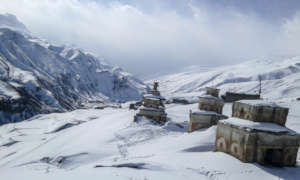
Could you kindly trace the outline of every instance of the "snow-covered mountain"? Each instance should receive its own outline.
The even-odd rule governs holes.
[[[194,68],[188,71],[169,75],[154,79],[160,82],[162,93],[168,97],[195,97],[204,93],[205,87],[209,86],[221,88],[221,94],[224,94],[226,91],[252,93],[258,93],[259,87],[258,76],[261,76],[262,82],[262,97],[271,99],[294,98],[300,97],[300,57],[284,58],[275,57],[277,58],[256,60],[243,63],[236,65],[213,68],[204,70],[200,68]],[[152,80],[147,83],[153,82]]]
[[[88,101],[115,102],[122,102],[130,100],[138,100],[145,91],[147,87],[142,82],[120,68],[107,65],[91,54],[79,49],[53,45],[45,41],[31,36],[25,26],[12,15],[0,15],[0,88],[1,102],[0,115],[1,123],[17,121],[28,118],[38,113],[45,113],[57,111],[73,110],[81,106],[81,104]]]
[[[29,30],[27,29],[25,25],[18,20],[17,17],[11,14],[0,14],[0,28],[8,28],[12,30],[20,33],[24,35],[29,35],[31,34]]]
[[[146,120],[137,123],[133,122],[135,111],[128,109],[128,102],[123,104],[121,108],[89,109],[78,109],[70,112],[43,114],[37,115],[21,122],[7,124],[0,126],[0,178],[6,180],[39,180],[66,179],[79,180],[83,179],[146,180],[160,180],[165,179],[180,180],[184,179],[197,180],[233,180],[237,179],[250,180],[254,179],[275,180],[281,179],[296,180],[300,177],[300,161],[298,150],[297,166],[280,168],[271,166],[265,166],[255,163],[244,163],[230,155],[220,152],[214,152],[214,147],[216,136],[216,126],[189,133],[187,131],[190,110],[196,111],[198,107],[197,103],[185,105],[179,104],[166,104],[166,110],[169,120],[165,125],[159,126],[153,124]],[[78,49],[56,46],[36,38],[21,34],[6,28],[0,30],[0,67],[1,121],[5,116],[18,119],[32,115],[36,112],[46,112],[61,111],[77,108],[79,103],[90,100],[109,101],[127,100],[139,98],[146,88],[144,84],[119,68],[113,68],[103,63],[93,56]],[[191,70],[187,72],[170,75],[159,78],[162,94],[170,98],[178,96],[186,98],[197,99],[198,95],[203,94],[205,86],[217,86],[224,92],[228,90],[233,91],[254,93],[258,88],[258,74],[263,78],[263,97],[272,99],[281,106],[289,108],[286,126],[299,133],[300,129],[299,114],[300,102],[294,99],[299,96],[300,78],[300,57],[253,61],[237,65],[207,70]],[[231,116],[232,104],[227,102],[222,110],[225,115]]]

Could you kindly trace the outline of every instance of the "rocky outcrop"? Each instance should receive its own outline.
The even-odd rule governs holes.
[[[45,41],[33,37],[25,31],[20,32],[22,26],[18,25],[18,32],[15,27],[9,27],[9,23],[1,26],[4,16],[0,16],[0,45],[0,119],[0,123],[14,122],[19,121],[40,113],[57,112],[72,110],[80,107],[87,102],[97,100],[103,103],[116,102],[123,102],[131,100],[140,100],[148,87],[142,83],[142,82],[120,68],[111,66],[103,62],[93,55],[80,49],[53,45]]]

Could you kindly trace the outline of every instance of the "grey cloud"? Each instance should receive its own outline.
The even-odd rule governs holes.
[[[7,12],[15,14],[33,33],[57,43],[75,44],[90,51],[103,56],[109,61],[141,76],[147,76],[159,73],[165,73],[177,71],[189,65],[213,66],[236,63],[254,58],[265,57],[275,54],[299,54],[296,44],[300,39],[298,34],[300,26],[300,14],[298,13],[299,5],[298,1],[288,0],[291,4],[285,6],[280,13],[276,11],[283,5],[277,0],[268,5],[266,0],[248,2],[244,4],[240,1],[208,0],[191,1],[179,0],[157,0],[149,1],[127,0],[123,1],[93,0],[64,0],[60,1],[54,0],[2,0],[0,7],[0,12]]]

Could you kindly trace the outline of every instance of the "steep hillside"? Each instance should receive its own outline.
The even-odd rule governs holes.
[[[0,111],[1,123],[16,121],[28,118],[39,113],[45,113],[57,111],[63,111],[76,109],[84,103],[90,101],[105,102],[122,102],[130,100],[138,100],[145,91],[146,87],[142,82],[120,68],[110,66],[102,62],[94,56],[79,49],[53,45],[49,43],[33,37],[26,33],[26,28],[17,22],[7,23],[12,19],[16,21],[11,15],[0,15],[0,23],[6,22],[0,28],[0,77],[1,107]],[[24,27],[22,34],[20,30]]]
[[[265,98],[277,99],[288,98],[293,98],[300,97],[300,57],[294,57],[292,58],[280,58],[266,59],[251,61],[237,65],[221,67],[205,71],[205,72],[194,69],[190,71],[169,75],[155,79],[160,82],[163,94],[169,97],[192,97],[204,93],[204,88],[208,86],[213,86],[221,89],[221,95],[227,91],[253,93],[257,93],[259,88],[258,76],[261,76],[262,80],[262,96]]]

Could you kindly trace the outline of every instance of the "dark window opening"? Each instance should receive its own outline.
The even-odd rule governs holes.
[[[265,163],[273,166],[280,166],[278,167],[282,166],[282,162],[283,150],[281,149],[268,149],[266,152],[265,159]]]
[[[240,111],[240,117],[244,117],[244,113],[245,114],[243,107]]]

